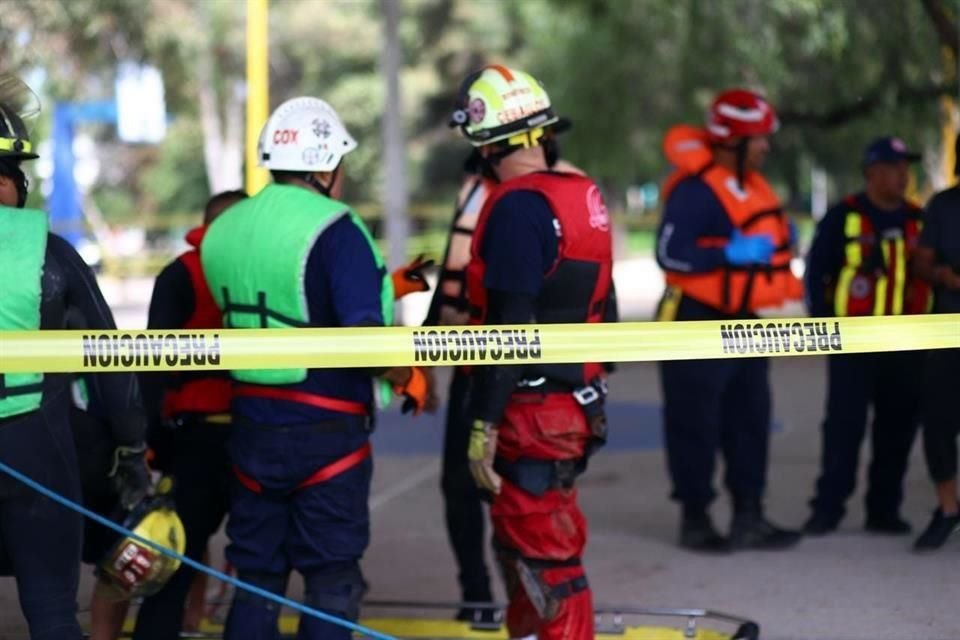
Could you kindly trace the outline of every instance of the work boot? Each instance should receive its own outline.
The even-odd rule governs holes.
[[[933,512],[933,516],[930,523],[926,529],[916,540],[914,546],[914,550],[920,552],[929,551],[933,551],[942,547],[951,535],[960,529],[960,513],[948,515],[944,515],[942,509],[938,508]]]
[[[833,532],[838,528],[841,518],[814,511],[805,523],[803,527],[803,534],[811,536],[823,536]]]
[[[476,630],[499,630],[502,622],[502,615],[499,609],[491,603],[489,606],[468,606],[460,608],[455,618],[456,620],[470,623],[472,628]]]
[[[494,605],[492,595],[488,586],[482,585],[482,587],[465,589],[463,595],[464,606],[459,609],[455,617],[459,621],[469,622],[474,629],[483,629],[494,630],[499,629],[501,622],[501,615],[499,609]]]
[[[777,526],[765,518],[760,502],[750,502],[736,505],[730,532],[729,543],[732,550],[783,550],[794,546],[800,541],[802,534],[798,531],[784,529]]]
[[[905,535],[910,533],[912,529],[911,524],[899,516],[900,515],[895,513],[886,515],[868,515],[866,519],[864,529],[869,532],[887,535]]]
[[[728,541],[715,529],[710,516],[706,509],[691,509],[685,508],[683,513],[680,532],[679,545],[684,548],[693,551],[707,553],[724,553],[729,552]]]

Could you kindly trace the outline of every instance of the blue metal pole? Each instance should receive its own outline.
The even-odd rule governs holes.
[[[74,166],[75,160],[73,152],[74,126],[70,103],[57,103],[54,108],[53,117],[53,186],[49,201],[49,207],[51,230],[61,235],[75,246],[82,236],[82,219],[79,194],[74,176]]]
[[[116,103],[111,100],[76,103],[59,102],[54,106],[53,123],[53,186],[49,202],[51,230],[62,236],[75,246],[84,235],[81,197],[74,176],[75,157],[73,151],[76,122],[116,122],[117,116]]]

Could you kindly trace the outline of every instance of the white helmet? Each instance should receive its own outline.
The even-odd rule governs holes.
[[[357,143],[344,126],[334,109],[323,100],[311,97],[298,97],[285,102],[275,109],[261,133],[258,146],[259,166],[272,170],[314,172],[331,172],[338,166],[345,155],[357,147]]]

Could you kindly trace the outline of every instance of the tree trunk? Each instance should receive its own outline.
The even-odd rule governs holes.
[[[242,167],[242,157],[243,117],[241,99],[242,91],[239,81],[223,83],[230,88],[225,108],[221,110],[216,89],[217,84],[213,50],[209,37],[210,31],[208,12],[201,7],[201,18],[207,25],[205,31],[207,35],[196,60],[196,77],[200,117],[203,136],[204,156],[209,188],[212,194],[241,188],[243,184]],[[225,114],[226,123],[224,123],[221,113]]]
[[[384,190],[383,195],[383,212],[388,244],[388,260],[391,265],[398,266],[404,262],[410,228],[407,213],[407,196],[405,176],[405,156],[400,86],[401,53],[398,34],[400,15],[400,0],[380,0],[381,11],[384,18],[384,43],[381,50],[380,65],[386,84],[386,93],[382,121]]]

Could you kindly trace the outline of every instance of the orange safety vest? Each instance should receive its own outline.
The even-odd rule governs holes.
[[[166,418],[171,418],[183,413],[199,413],[217,416],[222,422],[229,415],[232,392],[232,383],[227,371],[182,371],[170,374],[172,385],[166,391],[163,398],[162,415]],[[200,260],[199,247],[206,230],[205,225],[193,229],[186,235],[186,240],[193,248],[177,258],[187,269],[191,282],[194,299],[193,312],[182,328],[187,329],[211,329],[223,327],[221,313],[214,300],[203,274]]]
[[[863,206],[854,195],[844,200],[849,207],[844,224],[845,250],[845,262],[838,275],[833,294],[835,315],[840,316],[895,315],[928,313],[932,307],[932,290],[925,282],[910,275],[909,260],[916,247],[921,228],[920,209],[908,203],[908,216],[903,228],[885,231],[878,239],[875,227],[868,215],[862,213]]]
[[[769,265],[726,265],[706,273],[689,273],[667,270],[665,276],[667,286],[681,289],[683,295],[730,315],[748,314],[763,308],[779,307],[789,300],[802,298],[802,284],[790,270],[791,252],[789,222],[774,191],[761,174],[753,171],[746,172],[742,188],[734,172],[714,163],[705,135],[701,130],[681,125],[668,132],[664,145],[668,158],[677,168],[664,185],[664,201],[681,179],[695,175],[703,180],[720,201],[733,226],[746,235],[768,234],[772,239],[775,248]],[[723,248],[730,239],[726,237],[705,236],[698,239],[698,246]]]

